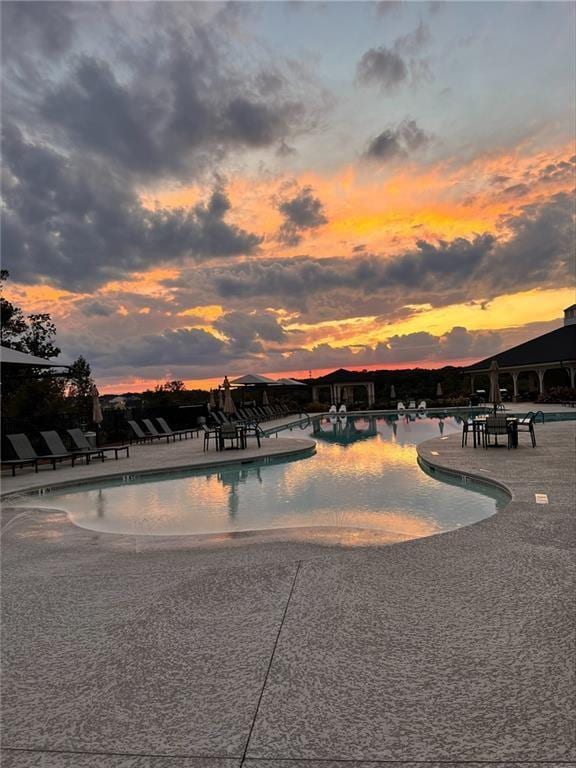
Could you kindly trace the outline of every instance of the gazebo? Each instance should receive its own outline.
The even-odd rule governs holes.
[[[344,402],[353,402],[354,398],[353,391],[355,387],[361,387],[366,388],[368,407],[374,406],[375,398],[375,387],[373,379],[369,378],[366,372],[349,371],[341,368],[311,382],[312,388],[312,399],[319,402],[319,395],[322,388],[329,388],[330,392],[330,400],[331,404],[339,405]]]

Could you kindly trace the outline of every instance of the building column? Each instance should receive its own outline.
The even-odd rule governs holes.
[[[474,374],[470,374],[471,388],[471,393],[474,394],[475,390],[475,376]]]
[[[513,397],[515,401],[519,396],[518,385],[519,372],[515,371],[511,371],[511,373],[513,381]]]
[[[537,369],[539,388],[539,393],[541,396],[544,392],[544,374],[545,376],[546,369]]]
[[[370,382],[365,386],[367,386],[368,400],[368,406],[370,407],[374,405],[375,399],[375,390],[374,383]]]
[[[570,379],[570,386],[573,390],[575,387],[575,382],[576,368],[572,367],[568,368]]]
[[[319,393],[317,385],[313,385],[312,388],[312,401],[315,402],[319,402]]]

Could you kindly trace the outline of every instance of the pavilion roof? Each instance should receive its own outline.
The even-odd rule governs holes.
[[[484,371],[489,369],[492,360],[496,360],[499,368],[567,362],[576,360],[576,324],[564,326],[504,351],[491,356],[465,368],[464,372]]]

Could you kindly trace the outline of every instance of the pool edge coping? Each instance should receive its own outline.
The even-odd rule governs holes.
[[[105,481],[128,476],[132,479],[163,473],[171,474],[183,471],[215,469],[222,467],[234,465],[252,464],[264,459],[285,457],[302,455],[303,459],[308,454],[313,455],[316,449],[316,441],[311,439],[302,437],[298,440],[306,440],[310,445],[283,449],[277,452],[264,454],[243,459],[237,456],[219,461],[208,462],[204,461],[192,464],[186,464],[131,471],[119,471],[106,474],[100,474],[93,477],[50,482],[36,486],[25,488],[15,491],[8,491],[0,493],[0,503],[13,497],[28,496],[33,494],[38,495],[56,490],[79,486],[91,485],[96,482]]]

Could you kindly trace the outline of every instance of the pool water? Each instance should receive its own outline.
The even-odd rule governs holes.
[[[280,433],[282,437],[311,436],[317,441],[317,453],[294,460],[271,460],[217,468],[155,475],[123,483],[121,479],[47,493],[42,496],[42,506],[66,510],[75,525],[98,531],[125,534],[160,535],[235,533],[256,530],[316,527],[342,534],[352,530],[378,531],[396,539],[417,538],[464,526],[491,515],[508,502],[508,497],[497,489],[439,481],[427,475],[417,463],[416,445],[425,439],[462,430],[456,418],[420,418],[413,415],[399,418],[369,417],[336,417],[315,419],[304,428],[297,427]]]

